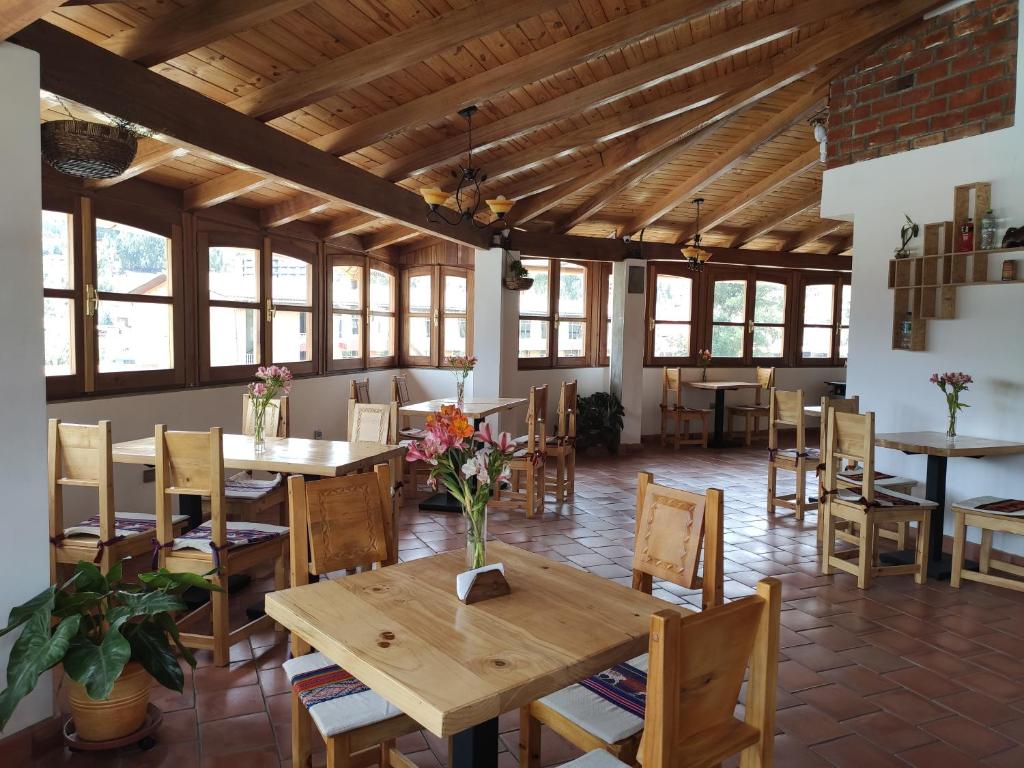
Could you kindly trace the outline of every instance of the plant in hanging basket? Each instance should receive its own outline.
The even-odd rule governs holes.
[[[110,125],[77,120],[61,120],[44,123],[41,127],[41,147],[44,160],[58,171],[76,177],[91,179],[102,179],[120,176],[129,166],[137,153],[137,133],[125,124]]]
[[[504,279],[504,284],[507,289],[515,291],[523,291],[528,290],[532,287],[534,280],[528,277],[528,272],[519,259],[512,261],[509,265],[508,272]]]

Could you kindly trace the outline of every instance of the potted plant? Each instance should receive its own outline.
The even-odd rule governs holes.
[[[585,451],[590,447],[602,445],[613,455],[618,452],[623,421],[624,410],[618,398],[613,393],[597,392],[588,396],[580,397],[577,404],[577,431],[576,446],[578,450]]]
[[[504,280],[505,286],[508,290],[521,291],[529,290],[532,287],[534,280],[528,277],[528,272],[521,260],[517,259],[509,263],[508,270]]]
[[[138,584],[123,581],[123,563],[116,564],[105,576],[95,564],[81,561],[70,579],[60,587],[52,586],[10,612],[8,625],[0,631],[0,637],[20,627],[22,631],[10,650],[6,689],[0,692],[0,730],[5,726],[19,702],[34,689],[40,674],[62,663],[69,682],[69,697],[76,734],[83,740],[99,742],[118,739],[139,731],[146,719],[151,679],[180,693],[185,680],[175,650],[194,668],[194,656],[180,641],[173,614],[186,609],[180,593],[191,586],[209,590],[218,588],[202,576],[189,573],[171,573],[164,569],[138,575]]]

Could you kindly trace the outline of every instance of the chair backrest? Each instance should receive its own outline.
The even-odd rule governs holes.
[[[59,419],[50,419],[48,423],[48,498],[50,538],[54,541],[59,540],[65,529],[63,510],[63,486],[96,488],[101,541],[109,542],[115,537],[115,506],[114,501],[111,426],[110,421],[102,421],[95,425],[62,423]],[[51,576],[56,577],[55,570],[51,569]],[[51,563],[55,569],[55,562],[51,556]]]
[[[676,611],[661,611],[651,616],[648,680],[644,734],[640,743],[643,768],[685,768],[720,764],[730,756],[744,751],[742,766],[770,766],[773,744],[781,598],[781,584],[775,578],[759,581],[755,595],[684,617]],[[743,722],[734,715],[747,667],[750,671]]]
[[[755,401],[758,405],[762,404],[762,398],[765,393],[775,386],[775,367],[757,367],[756,372],[756,380],[759,386],[755,393]]]
[[[576,438],[577,406],[577,380],[571,381],[563,381],[561,385],[557,416],[558,420],[558,436]]]
[[[370,403],[369,378],[361,380],[350,380],[350,392],[349,397],[357,403]]]
[[[154,434],[156,459],[155,480],[157,527],[157,539],[160,544],[168,544],[173,541],[172,517],[173,513],[172,497],[186,495],[208,497],[210,501],[211,520],[211,539],[214,545],[222,548],[226,543],[226,507],[224,493],[223,437],[221,427],[213,427],[207,432],[168,431],[165,425],[156,425]],[[161,564],[166,556],[166,548],[160,548]]]
[[[289,437],[289,403],[287,395],[282,397],[270,400],[264,413],[264,435],[268,437],[277,437],[284,438]],[[250,436],[254,435],[254,416],[250,401],[249,393],[242,393],[242,434]]]
[[[392,377],[392,400],[397,403],[400,407],[408,404],[411,400],[409,392],[407,376],[401,375],[396,375]]]
[[[361,441],[378,443],[384,445],[388,444],[392,429],[392,421],[394,410],[391,405],[354,403],[350,413],[350,419],[348,433],[348,439],[354,442]]]
[[[861,496],[869,503],[874,500],[874,413],[846,413],[830,407],[826,420],[826,430],[825,451],[823,458],[825,465],[825,494],[836,490],[837,475],[843,465],[843,459],[861,464],[863,472],[861,487]]]
[[[546,422],[547,412],[547,385],[530,387],[530,392],[526,419],[527,425],[527,438],[526,449],[528,453],[542,452],[546,444],[547,434]]]
[[[662,401],[662,406],[666,408],[682,407],[682,369],[679,367],[664,367],[663,372]]]
[[[639,472],[638,480],[633,568],[633,588],[651,594],[654,578],[666,580],[688,589],[702,588],[702,604],[705,608],[723,603],[724,533],[723,493],[717,489],[710,489],[703,495],[655,484],[651,473]],[[703,574],[698,576],[698,566],[703,558]]]
[[[827,415],[830,409],[834,409],[840,412],[859,413],[859,396],[854,396],[849,398],[823,395],[820,402],[821,410],[820,416],[819,443],[821,471],[825,469],[823,465],[827,454],[826,444],[827,432]]]
[[[782,390],[772,387],[770,391],[769,406],[769,424],[768,447],[770,451],[778,448],[778,426],[790,426],[795,427],[795,446],[798,454],[806,454],[804,400],[802,390],[790,391]]]

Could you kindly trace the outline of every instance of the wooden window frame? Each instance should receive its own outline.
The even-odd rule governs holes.
[[[594,318],[600,316],[596,305],[599,281],[599,263],[585,260],[551,259],[524,255],[523,261],[546,261],[548,265],[548,305],[546,315],[518,313],[516,331],[518,368],[522,370],[549,369],[567,369],[597,367],[599,363],[601,329],[595,326]],[[558,314],[561,269],[563,261],[582,267],[585,271],[584,288],[586,292],[584,303],[584,313],[582,317]],[[543,357],[528,358],[518,357],[519,323],[523,320],[534,320],[548,323],[548,354]],[[557,351],[558,328],[561,322],[582,322],[585,326],[583,337],[584,343],[584,354],[580,357],[569,358],[558,356]]]
[[[263,313],[263,329],[265,344],[261,345],[263,364],[277,364],[287,366],[295,375],[308,375],[317,373],[320,369],[321,353],[320,328],[320,293],[317,289],[322,281],[321,260],[317,247],[312,244],[273,236],[264,239],[261,286],[265,286],[266,297],[263,303],[266,309]],[[310,316],[308,328],[310,359],[306,361],[283,361],[276,358],[273,347],[273,324],[279,312],[307,312]],[[309,304],[275,304],[273,294],[273,258],[275,254],[305,262],[309,265],[311,278]]]
[[[787,366],[792,357],[793,289],[792,271],[721,265],[704,269],[702,276],[700,348],[710,349],[714,355],[712,344],[713,328],[717,325],[729,325],[742,327],[743,351],[741,357],[713,357],[711,363],[712,367],[766,367]],[[776,326],[776,324],[754,324],[754,314],[757,282],[769,282],[782,284],[786,291],[786,302],[783,327],[783,353],[776,357],[756,357],[753,353],[753,333],[756,325]],[[713,317],[714,284],[724,281],[746,281],[744,320],[740,323],[714,322]]]
[[[703,294],[701,279],[702,273],[695,272],[687,265],[680,262],[653,262],[648,266],[647,277],[648,282],[646,308],[645,361],[648,366],[666,366],[691,365],[695,364],[698,347],[698,321]],[[689,355],[676,357],[654,357],[654,343],[656,322],[657,279],[661,275],[687,278],[691,280],[691,309],[689,321],[660,321],[665,324],[676,325],[690,324],[690,332]]]
[[[601,367],[610,366],[610,340],[611,332],[610,323],[611,317],[609,292],[611,288],[613,271],[613,264],[609,262],[598,262],[594,264],[596,274],[595,289],[593,293],[592,316],[597,318],[593,332],[596,366]]]
[[[435,344],[436,363],[438,367],[446,368],[445,341],[446,320],[450,318],[465,319],[466,323],[466,346],[465,355],[470,357],[473,353],[473,334],[474,270],[463,267],[441,266],[437,268],[438,301],[436,306],[439,317],[436,336],[432,340]],[[466,282],[466,307],[464,312],[446,310],[446,277],[464,278]]]
[[[403,269],[401,274],[402,298],[401,308],[402,346],[401,359],[404,365],[426,367],[437,367],[437,351],[439,332],[439,297],[440,291],[436,268],[431,266],[420,266]],[[408,350],[411,337],[410,324],[415,319],[426,319],[430,330],[430,344],[426,355],[414,355]],[[410,283],[412,279],[425,277],[430,280],[430,297],[429,308],[424,311],[412,311]]]
[[[48,399],[70,397],[84,393],[87,366],[84,333],[87,318],[84,298],[86,282],[84,272],[82,255],[82,199],[78,198],[67,205],[44,204],[44,210],[68,216],[68,238],[71,285],[70,289],[43,288],[43,298],[71,299],[72,303],[71,351],[73,362],[73,373],[46,377],[46,394]]]
[[[366,278],[366,290],[365,339],[364,343],[365,353],[365,369],[382,368],[393,368],[397,367],[402,343],[400,301],[399,271],[390,263],[372,259],[367,259]],[[390,317],[392,321],[392,327],[393,355],[373,358],[370,354],[370,339],[371,321],[373,317]],[[369,303],[371,274],[373,270],[381,271],[390,275],[392,279],[391,311],[373,310]]]
[[[839,356],[839,346],[840,330],[844,328],[849,329],[849,325],[842,325],[841,318],[843,286],[851,286],[851,274],[841,272],[829,272],[813,273],[804,271],[800,273],[797,283],[799,304],[794,315],[794,354],[795,364],[799,367],[839,367],[845,364],[847,358]],[[820,324],[805,324],[803,320],[806,297],[806,288],[813,285],[833,285],[833,314],[831,326]],[[804,330],[808,327],[831,327],[831,356],[827,358],[804,358],[802,354]]]
[[[362,370],[366,368],[368,349],[368,282],[369,272],[366,258],[342,254],[328,253],[326,278],[327,288],[327,297],[325,305],[324,356],[326,370],[333,372]],[[333,352],[334,336],[333,326],[335,319],[338,315],[359,317],[360,326],[360,351],[357,357],[345,359],[335,359]],[[360,272],[360,306],[355,310],[336,308],[334,304],[333,285],[333,268],[346,267],[356,267]]]

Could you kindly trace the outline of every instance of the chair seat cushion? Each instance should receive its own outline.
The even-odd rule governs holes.
[[[115,535],[125,537],[154,532],[156,528],[156,518],[154,514],[142,513],[116,512],[115,517]],[[65,537],[76,536],[94,536],[98,539],[101,535],[99,515],[95,515],[75,525],[66,528],[64,532]],[[176,525],[187,522],[188,517],[184,515],[173,515],[171,524]]]
[[[561,768],[628,768],[628,766],[617,759],[609,753],[604,750],[594,750],[568,763],[562,764]]]
[[[539,700],[546,706],[607,743],[614,743],[634,735],[642,730],[644,722],[643,715],[646,699],[648,656],[644,654],[591,677],[562,689]]]
[[[399,436],[405,438],[413,440],[419,440],[425,437],[427,433],[425,429],[417,428],[407,428],[399,430]]]
[[[924,498],[912,496],[888,489],[880,489],[876,487],[874,491],[875,501],[875,506],[880,508],[913,507],[932,508],[937,504]],[[837,496],[840,501],[850,504],[859,504],[861,497],[860,488],[839,488]]]
[[[225,497],[229,500],[257,500],[265,497],[281,485],[283,476],[279,473],[268,479],[262,479],[254,478],[245,472],[241,472],[225,479]]]
[[[980,496],[957,502],[954,506],[961,509],[1013,517],[1024,518],[1024,500],[1007,498],[995,496]]]
[[[798,457],[798,451],[794,448],[789,448],[785,449],[777,449],[776,456],[796,461]],[[804,449],[804,458],[808,460],[818,461],[820,458],[820,450],[817,448],[808,447]]]
[[[349,673],[317,651],[284,662],[283,667],[293,691],[309,712],[313,721],[324,736],[333,736],[359,728],[389,720],[402,714],[400,710],[372,691]]]
[[[226,542],[229,548],[234,548],[262,542],[287,534],[289,529],[284,526],[239,521],[226,523]],[[193,549],[212,554],[213,550],[211,536],[211,522],[206,522],[180,537],[175,538],[172,546],[172,550]]]
[[[876,470],[874,473],[874,482],[876,486],[886,488],[902,486],[912,486],[916,484],[914,480],[906,477],[896,476]],[[838,479],[843,482],[859,485],[863,482],[864,473],[861,469],[838,472],[837,475]]]
[[[726,407],[727,412],[750,414],[758,414],[768,416],[769,414],[769,407],[760,405],[735,405]]]

